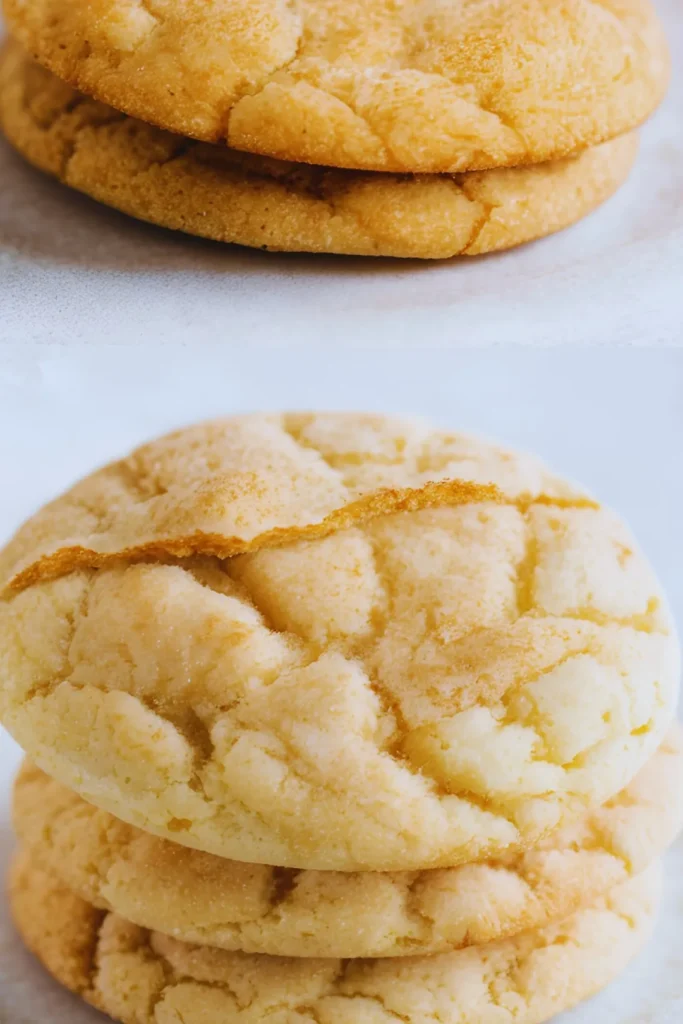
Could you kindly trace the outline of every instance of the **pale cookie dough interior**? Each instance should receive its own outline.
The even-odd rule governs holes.
[[[454,175],[398,175],[335,171],[243,154],[226,148],[197,143],[150,127],[82,96],[24,56],[16,44],[9,44],[0,58],[0,124],[8,138],[27,159],[66,184],[139,219],[211,239],[263,249],[373,256],[438,259],[505,249],[559,231],[583,217],[612,195],[628,176],[638,148],[634,133],[562,160],[527,168]]]
[[[309,414],[227,419],[162,438],[87,479],[29,521],[3,554],[6,577],[15,581],[0,603],[0,713],[4,723],[38,766],[90,801],[138,827],[220,856],[256,863],[336,870],[400,870],[453,866],[531,844],[623,789],[661,743],[673,713],[680,655],[660,586],[623,523],[531,459],[479,442],[376,416]],[[355,524],[309,541],[309,526],[347,507],[353,494]],[[410,486],[413,512],[396,512],[372,497],[401,494]],[[234,545],[237,529],[247,554],[212,558],[218,536]],[[477,481],[489,481],[497,500],[480,500]],[[182,559],[169,555],[183,545],[196,553]]]
[[[669,58],[662,30],[649,0],[449,0],[399,0],[145,0],[3,0],[9,27],[29,52],[63,79],[117,109],[178,133],[281,159],[340,167],[399,172],[457,172],[551,160],[607,140],[639,125],[662,99],[668,79]]]
[[[89,804],[26,762],[17,780],[14,795],[14,823],[22,848],[85,901],[144,927],[190,942],[253,953],[303,957],[379,957],[436,953],[500,939],[566,917],[648,867],[668,847],[683,824],[683,746],[678,726],[627,788],[607,803],[531,850],[486,863],[464,865],[459,868],[405,873],[297,871],[223,860],[143,833]]]
[[[101,913],[65,889],[24,855],[17,857],[9,884],[13,916],[27,945],[61,983],[123,1024],[263,1024],[264,1020],[277,1024],[420,1024],[433,1020],[446,1024],[540,1024],[609,984],[639,951],[650,934],[658,900],[661,870],[658,864],[565,921],[500,942],[436,956],[378,960],[290,959],[235,953],[184,944],[160,934],[147,932],[114,915]]]

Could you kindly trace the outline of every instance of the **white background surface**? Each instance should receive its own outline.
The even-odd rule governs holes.
[[[496,256],[427,263],[422,262],[276,255],[197,241],[130,221],[40,176],[0,143],[0,340],[87,345],[158,341],[165,346],[259,342],[287,345],[309,341],[321,346],[378,344],[475,344],[517,341],[540,344],[578,343],[683,343],[683,131],[683,6],[679,0],[658,0],[674,50],[674,81],[666,104],[644,131],[641,158],[629,183],[615,198],[581,224],[550,239]]]
[[[359,351],[254,352],[225,349],[208,357],[188,348],[167,359],[158,347],[142,347],[139,351],[45,352],[41,358],[20,352],[0,370],[0,455],[1,477],[0,541],[34,508],[88,470],[158,432],[202,417],[256,408],[363,408],[428,415],[446,426],[486,434],[538,452],[563,473],[582,480],[604,500],[619,509],[628,520],[663,577],[679,622],[683,621],[683,546],[680,541],[683,493],[683,350],[539,349],[508,347],[482,351],[388,352],[382,349]],[[667,899],[656,941],[625,978],[592,1003],[563,1018],[562,1024],[680,1024],[683,1019],[683,845],[670,857]],[[0,903],[0,1024],[94,1024],[100,1018],[57,990],[22,951]],[[19,752],[0,734],[0,862],[6,861],[11,844],[6,797]]]

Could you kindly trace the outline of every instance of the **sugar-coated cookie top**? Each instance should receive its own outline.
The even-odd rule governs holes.
[[[39,766],[105,809],[152,832],[234,859],[297,867],[390,870],[449,866],[528,844],[622,789],[659,745],[671,715],[678,677],[678,650],[658,583],[624,526],[595,502],[529,457],[421,424],[355,413],[238,416],[177,432],[100,471],[39,512],[4,550],[1,563],[6,586],[0,610],[0,709],[5,723]]]
[[[208,141],[225,140],[233,148],[286,159],[340,167],[407,172],[454,172],[551,160],[609,139],[640,124],[661,100],[668,78],[668,55],[661,27],[649,0],[361,0],[103,0],[4,0],[5,13],[12,32],[36,58],[73,85],[118,109],[165,128]]]

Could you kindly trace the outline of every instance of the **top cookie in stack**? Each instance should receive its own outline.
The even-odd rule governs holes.
[[[624,182],[635,153],[635,140],[619,138],[642,123],[662,99],[668,78],[668,55],[661,27],[648,0],[573,0],[561,4],[551,0],[195,0],[95,0],[3,0],[8,23],[17,41],[59,80],[35,79],[26,67],[2,74],[0,118],[8,136],[32,161],[77,188],[141,218],[218,239],[268,248],[401,256],[436,257],[501,249],[561,229],[589,212]],[[183,140],[152,129],[150,125],[185,136]],[[76,89],[100,102],[87,104]],[[54,118],[39,116],[48,107]]]
[[[186,136],[284,160],[375,171],[451,173],[555,160],[638,127],[661,100],[668,76],[667,46],[652,6],[645,0],[569,0],[327,0],[146,0],[4,0],[8,22],[16,38],[44,65],[80,90],[132,116]]]
[[[528,457],[419,425],[369,415],[238,416],[164,437],[93,475],[37,514],[16,536],[2,557],[0,712],[5,724],[43,770],[117,817],[173,841],[236,860],[302,868],[387,871],[452,866],[529,846],[624,789],[658,747],[671,719],[679,671],[677,646],[659,585],[622,524],[590,498]]]

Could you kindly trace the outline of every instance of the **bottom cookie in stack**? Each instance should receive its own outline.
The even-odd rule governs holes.
[[[566,920],[495,943],[428,957],[341,960],[280,958],[193,945],[135,926],[115,914],[101,911],[72,893],[24,852],[16,858],[9,883],[13,916],[27,945],[62,984],[124,1024],[272,1024],[423,1024],[437,1020],[443,1024],[539,1024],[591,995],[615,979],[650,936],[658,898],[661,868],[656,864]]]
[[[149,835],[92,806],[27,762],[15,785],[14,820],[21,846],[9,880],[14,919],[27,945],[62,984],[124,1024],[326,1024],[505,1024],[539,1024],[591,995],[612,981],[648,939],[655,914],[660,880],[659,854],[671,843],[683,820],[683,737],[675,726],[652,759],[619,795],[535,848],[498,861],[430,871],[385,873],[299,871],[228,861]]]
[[[35,166],[99,201],[147,222],[211,239],[269,250],[434,259],[480,254],[508,248],[560,231],[588,214],[624,184],[636,156],[638,138],[632,133],[560,161],[526,167],[451,175],[365,173],[286,163],[197,142],[159,130],[89,99],[31,61],[15,43],[8,42],[0,55],[0,126],[11,143]]]

